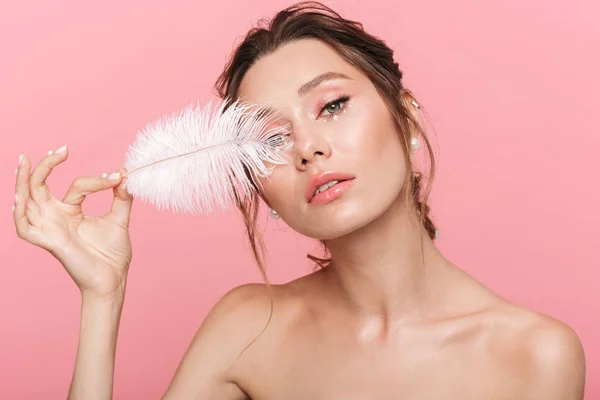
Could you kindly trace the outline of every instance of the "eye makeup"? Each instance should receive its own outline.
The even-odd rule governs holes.
[[[332,119],[337,116],[347,108],[347,104],[350,100],[350,96],[345,94],[336,96],[333,100],[326,100],[321,103],[318,108],[319,112],[317,118],[321,117],[323,115],[325,120]]]

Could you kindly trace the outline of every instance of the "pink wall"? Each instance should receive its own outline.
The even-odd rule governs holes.
[[[355,1],[329,2],[345,15],[362,21],[367,29],[385,39],[395,50],[408,84],[428,109],[436,134],[440,168],[433,194],[433,215],[442,230],[438,245],[449,258],[505,297],[569,323],[580,334],[588,359],[587,400],[600,399],[600,259],[600,191],[599,187],[600,117],[600,30],[596,20],[600,7],[590,1],[513,0],[498,2],[472,0],[438,1]],[[198,100],[203,102],[212,97],[212,85],[236,40],[261,16],[267,16],[290,3],[281,1],[223,2],[185,1],[108,1],[100,2],[57,1],[5,2],[0,11],[0,116],[2,123],[0,157],[0,256],[0,399],[63,399],[68,388],[77,344],[79,309],[78,292],[57,261],[44,251],[16,238],[10,210],[18,155],[23,152],[36,162],[48,151],[67,143],[71,158],[48,179],[55,194],[61,198],[74,176],[108,173],[121,165],[125,151],[139,128],[158,116]],[[131,226],[134,254],[118,351],[115,390],[117,399],[158,398],[166,387],[189,341],[210,307],[232,286],[260,279],[243,236],[243,226],[236,212],[212,217],[181,217],[138,202],[134,207]],[[314,244],[264,215],[272,266],[269,275],[278,283],[310,271],[303,254]],[[84,209],[92,215],[101,215],[109,206],[109,192],[87,198]]]

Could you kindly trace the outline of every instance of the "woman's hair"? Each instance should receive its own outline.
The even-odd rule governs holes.
[[[271,21],[260,20],[257,27],[251,29],[235,50],[230,60],[215,84],[215,89],[220,97],[234,100],[238,98],[240,85],[246,73],[260,58],[273,52],[283,45],[298,39],[311,38],[320,40],[332,47],[345,61],[362,71],[371,81],[386,104],[393,118],[406,158],[406,173],[403,193],[405,202],[409,207],[410,212],[416,212],[419,222],[425,229],[431,239],[435,239],[436,228],[429,216],[430,209],[427,203],[435,171],[435,161],[431,145],[419,121],[414,118],[409,110],[413,96],[402,84],[402,72],[393,58],[393,51],[381,40],[365,32],[361,23],[342,18],[339,14],[321,3],[310,1],[304,1],[291,6],[277,13]],[[257,219],[259,211],[259,199],[262,195],[257,188],[250,198],[238,199],[237,205],[243,216],[252,250],[264,280],[268,282],[263,260],[265,253],[264,244],[261,233],[257,229]],[[426,145],[430,163],[430,173],[426,190],[422,200],[421,195],[422,174],[414,170],[410,157],[411,130],[421,136]],[[307,254],[307,257],[316,263],[316,267],[326,267],[331,260]]]

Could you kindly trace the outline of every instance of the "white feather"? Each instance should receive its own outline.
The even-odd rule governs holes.
[[[269,127],[276,117],[265,108],[244,104],[238,101],[233,102],[226,108],[229,101],[225,100],[212,112],[212,101],[203,108],[190,106],[182,110],[152,122],[139,132],[135,141],[129,148],[126,154],[124,166],[127,178],[123,186],[133,197],[152,203],[160,209],[170,208],[175,212],[206,214],[226,209],[234,203],[236,196],[242,199],[253,191],[252,181],[245,175],[244,166],[252,172],[252,176],[269,177],[274,166],[287,163],[284,151],[290,148],[289,142],[282,140],[289,131],[289,125],[275,124]]]

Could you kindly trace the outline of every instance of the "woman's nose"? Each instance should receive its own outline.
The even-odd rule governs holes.
[[[298,169],[305,169],[308,163],[314,163],[317,157],[319,156],[327,158],[331,155],[331,148],[329,143],[325,137],[317,132],[299,132],[296,128],[294,131],[295,136],[294,145],[295,164]]]

